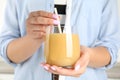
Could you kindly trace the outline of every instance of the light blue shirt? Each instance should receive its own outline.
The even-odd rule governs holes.
[[[111,61],[109,65],[99,68],[92,68],[88,67],[85,73],[80,76],[79,78],[71,77],[66,77],[66,80],[107,80],[107,78],[105,70],[112,67],[115,63],[117,58],[117,55],[120,44],[120,30],[118,18],[117,5],[117,0],[73,0],[72,12],[71,21],[72,31],[78,34],[80,38],[80,41],[81,45],[84,45],[89,47],[104,46],[109,50],[111,57]],[[54,8],[54,0],[7,0],[7,6],[6,8],[4,22],[2,27],[0,30],[0,54],[4,59],[7,62],[15,67],[15,76],[14,80],[51,80],[51,73],[49,73],[43,69],[40,65],[41,62],[44,62],[44,56],[43,51],[44,45],[42,45],[36,53],[31,57],[27,60],[19,64],[12,63],[8,58],[6,54],[6,50],[9,43],[13,40],[17,38],[24,37],[22,36],[26,35],[26,29],[25,22],[30,12],[34,11],[43,10],[51,12],[53,12]]]

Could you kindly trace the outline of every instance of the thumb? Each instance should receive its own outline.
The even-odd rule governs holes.
[[[88,59],[88,54],[87,50],[83,49],[81,51],[80,57],[76,63],[75,64],[75,65],[74,69],[77,70],[81,70],[79,69],[87,65]]]

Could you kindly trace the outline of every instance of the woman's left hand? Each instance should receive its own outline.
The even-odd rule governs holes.
[[[46,71],[50,72],[54,74],[57,74],[65,76],[69,76],[78,77],[83,74],[86,70],[87,67],[89,63],[90,56],[89,52],[89,48],[85,47],[86,46],[81,46],[81,55],[79,60],[77,61],[72,69],[68,68],[69,69],[60,67],[54,65],[52,66],[48,64],[44,63],[41,64],[41,66],[43,66],[45,70],[48,70]]]

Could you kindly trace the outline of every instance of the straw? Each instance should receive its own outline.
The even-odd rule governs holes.
[[[67,8],[66,15],[65,28],[66,33],[70,33],[71,35],[71,23],[70,25],[71,18],[72,6],[72,0],[67,0],[67,6],[66,10]]]
[[[61,26],[59,22],[58,27],[59,33],[62,33]],[[58,16],[58,13],[57,8],[54,8],[55,14]],[[58,19],[56,20],[60,21],[59,17],[56,18]]]

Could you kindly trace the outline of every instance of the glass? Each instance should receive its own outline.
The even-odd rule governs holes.
[[[77,34],[69,33],[63,32],[65,33],[58,33],[58,27],[54,27],[53,29],[50,27],[48,27],[47,32],[45,43],[44,51],[46,63],[52,65],[54,65],[67,68],[71,68],[79,58],[80,56],[80,47],[79,38]],[[51,79],[54,80],[58,80],[56,79]],[[55,77],[55,75],[52,76]]]

